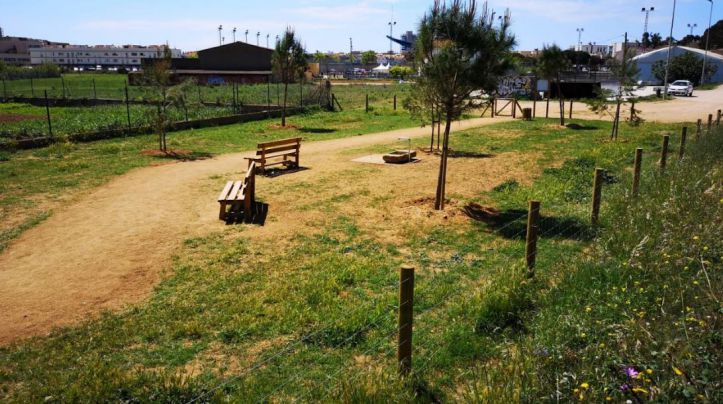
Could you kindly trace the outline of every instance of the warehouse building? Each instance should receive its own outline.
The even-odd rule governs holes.
[[[657,78],[653,72],[653,66],[656,62],[661,61],[665,62],[667,60],[668,48],[666,47],[646,53],[637,56],[633,59],[640,71],[637,80],[647,84],[662,84],[660,79]],[[707,63],[712,65],[717,66],[717,71],[711,76],[706,78],[706,83],[723,83],[723,56],[709,51],[707,54]],[[705,58],[705,50],[681,46],[673,46],[671,49],[671,59],[686,53],[692,53],[700,59]]]
[[[271,58],[273,51],[270,49],[241,42],[236,42],[198,51],[198,58],[175,58],[171,60],[172,77],[176,83],[188,79],[195,79],[199,84],[208,85],[218,85],[230,83],[250,84],[267,82],[272,74],[272,67]],[[152,63],[152,60],[145,60],[144,63]],[[135,76],[134,81],[139,78]]]

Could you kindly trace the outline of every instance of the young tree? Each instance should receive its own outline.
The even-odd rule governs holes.
[[[556,83],[558,91],[558,96],[560,108],[560,125],[564,127],[565,123],[564,98],[561,83],[561,74],[570,67],[570,63],[564,52],[556,45],[544,47],[537,64],[537,75],[544,78],[548,81],[548,92],[552,84],[553,80]]]
[[[166,52],[164,48],[164,56],[154,60],[144,67],[142,80],[144,85],[151,89],[150,95],[151,99],[157,106],[156,112],[152,113],[151,122],[154,130],[158,137],[159,145],[159,150],[164,153],[167,153],[167,147],[166,138],[167,128],[170,123],[170,119],[167,113],[167,108],[169,101],[169,91],[172,85],[170,72],[171,62],[170,51]]]
[[[420,65],[421,76],[416,82],[417,89],[431,98],[431,104],[440,106],[445,125],[435,204],[435,209],[444,210],[446,177],[450,131],[452,121],[460,117],[463,111],[473,107],[469,95],[476,90],[483,90],[489,94],[496,89],[500,78],[512,65],[512,48],[516,41],[509,31],[509,18],[505,19],[502,24],[496,24],[488,11],[486,2],[479,13],[475,0],[452,0],[448,3],[443,0],[437,0],[420,22],[418,42],[416,48]]]
[[[304,53],[303,47],[300,42],[296,37],[293,29],[289,27],[276,45],[275,49],[272,56],[272,63],[274,72],[284,84],[284,92],[282,112],[282,127],[286,127],[286,114],[288,94],[288,85],[296,79],[302,76],[307,66],[306,57]]]

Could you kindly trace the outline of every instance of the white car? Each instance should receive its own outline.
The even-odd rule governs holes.
[[[690,81],[686,80],[678,80],[669,85],[668,90],[668,94],[671,95],[686,96],[691,97],[693,93],[693,85]]]

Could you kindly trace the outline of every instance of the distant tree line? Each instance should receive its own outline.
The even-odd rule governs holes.
[[[56,78],[61,76],[61,70],[57,65],[48,63],[35,66],[31,68],[8,65],[2,61],[0,61],[0,79],[7,80],[38,78]]]

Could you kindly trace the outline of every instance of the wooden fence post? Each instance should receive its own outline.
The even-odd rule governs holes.
[[[684,156],[685,152],[686,143],[687,137],[687,132],[688,128],[683,126],[681,136],[681,140],[679,152],[679,160],[682,160]]]
[[[496,114],[496,99],[494,98],[492,98],[490,106],[491,106],[491,118],[495,118]]]
[[[709,114],[708,117],[707,132],[709,135],[712,130],[713,114]]]
[[[365,96],[365,112],[368,113],[369,111],[369,97],[368,92]]]
[[[516,103],[517,103],[516,99],[514,99],[511,101],[512,109],[512,115],[513,119],[516,119],[516,115],[517,107]]]
[[[546,116],[544,117],[549,118],[549,105],[550,101],[549,96],[546,100]]]
[[[50,138],[54,136],[53,135],[51,119],[49,107],[49,102],[47,92],[45,89],[44,93],[45,99],[46,113],[48,128]]]
[[[596,168],[595,170],[593,186],[592,210],[591,213],[591,224],[594,226],[598,225],[599,221],[599,214],[601,202],[601,194],[603,182],[603,178],[604,170],[600,168]]]
[[[633,122],[635,117],[635,101],[633,100],[631,101],[630,118],[630,122]]]
[[[125,100],[127,115],[127,120],[128,130],[130,133],[131,127],[131,119],[130,114],[128,86],[126,84],[125,89]]]
[[[717,112],[716,127],[720,127],[720,126],[722,111],[720,108]]]
[[[696,136],[696,140],[697,142],[700,138],[702,131],[702,119],[698,119],[697,122]]]
[[[573,109],[574,101],[572,98],[570,101],[569,119],[573,119]]]
[[[533,110],[532,115],[533,119],[536,118],[536,97],[534,97],[533,100]]]
[[[398,349],[397,356],[398,368],[400,375],[406,376],[411,372],[412,364],[413,310],[414,286],[414,268],[410,266],[402,266],[400,272],[399,299],[398,328]]]
[[[393,103],[393,108],[395,112],[397,109],[397,96],[398,95],[394,94]]]
[[[670,136],[666,134],[663,138],[663,144],[661,153],[660,166],[661,171],[665,171],[667,164],[667,157],[669,145]]]
[[[537,244],[539,228],[540,210],[540,201],[529,201],[528,216],[526,236],[526,263],[528,271],[528,277],[533,278],[535,275],[535,269],[537,249]]]
[[[636,151],[634,165],[634,169],[632,189],[632,195],[637,196],[639,192],[641,172],[641,168],[643,155],[643,148],[637,148]]]

